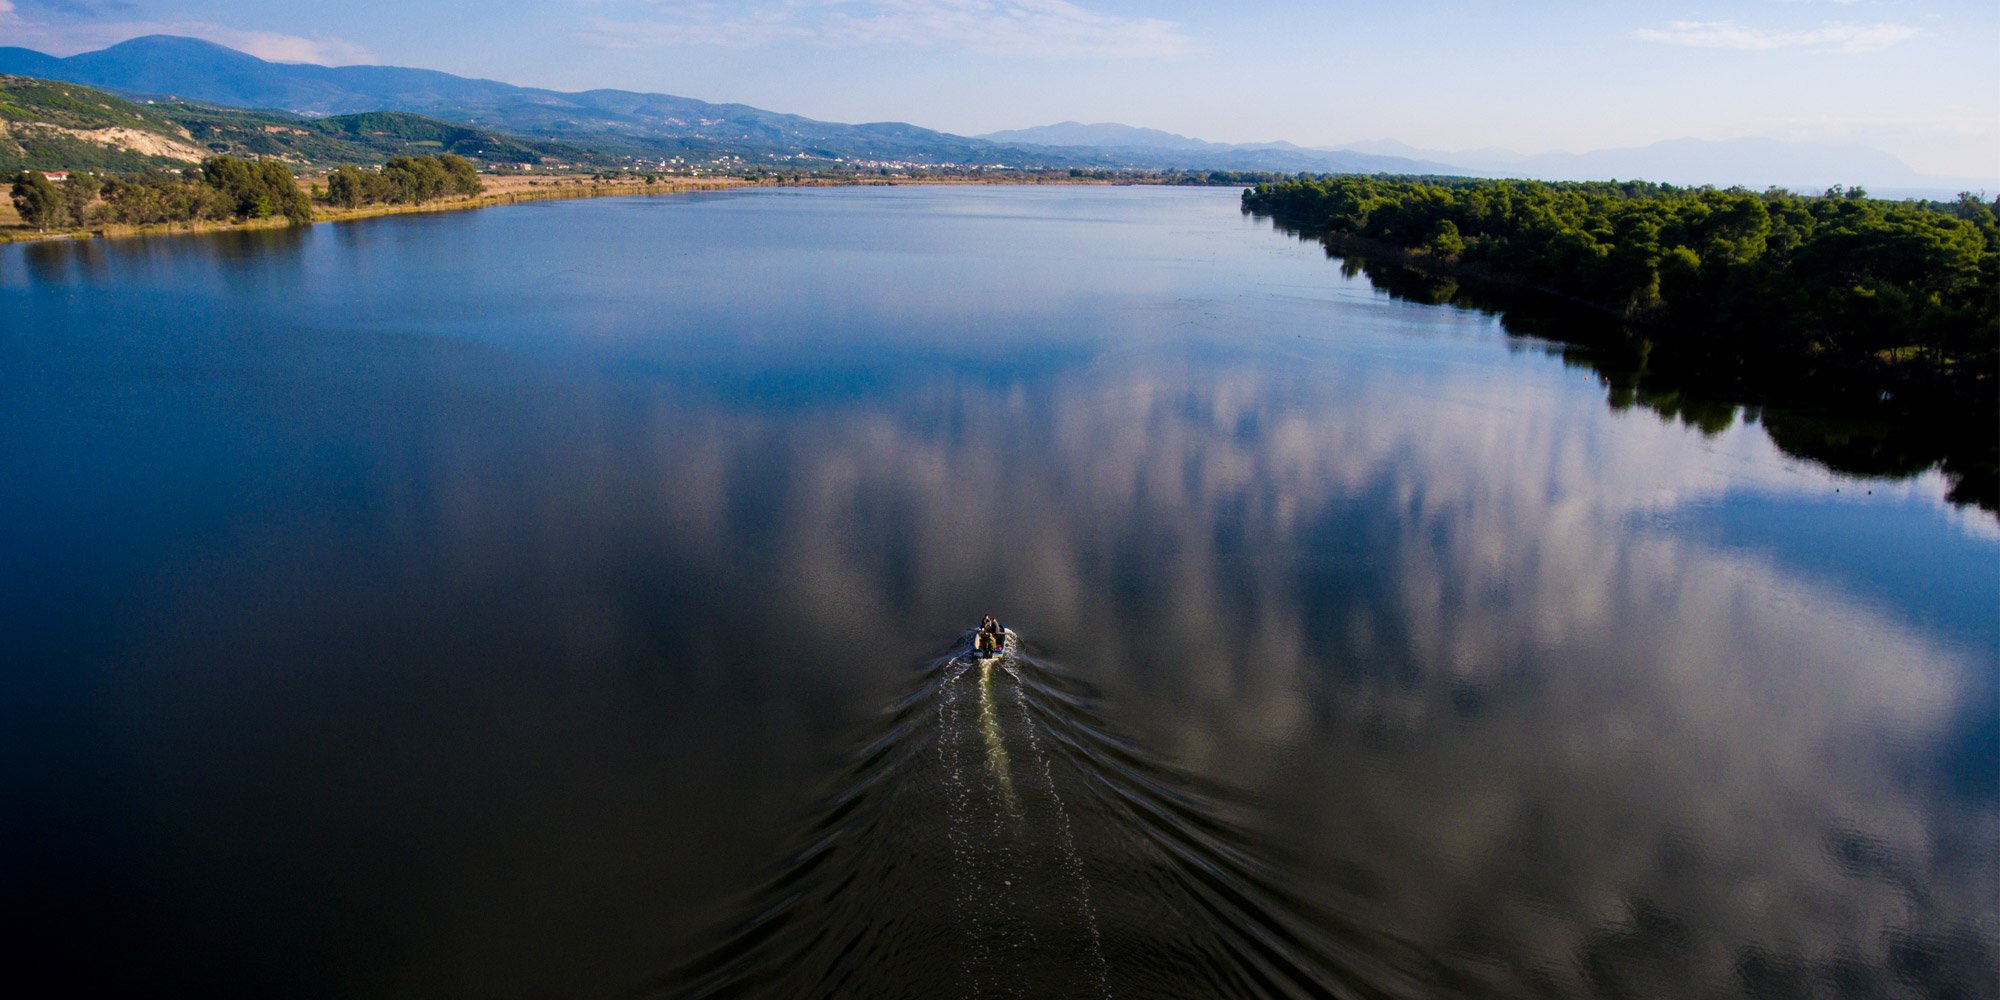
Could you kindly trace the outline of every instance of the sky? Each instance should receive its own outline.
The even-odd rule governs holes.
[[[0,0],[0,42],[67,56],[151,32],[199,36],[276,61],[401,64],[560,90],[613,87],[753,105],[833,121],[903,121],[965,135],[1072,120],[1124,122],[1224,142],[1286,140],[1315,147],[1387,139],[1444,152],[1495,147],[1526,153],[1629,147],[1666,139],[1758,137],[1860,143],[1894,154],[1922,173],[1958,178],[2000,179],[2000,3],[1989,0],[1547,0],[1532,5],[1498,0],[1135,2],[1128,0],[486,0],[478,5],[392,0]]]

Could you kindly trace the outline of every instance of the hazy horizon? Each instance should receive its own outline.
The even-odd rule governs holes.
[[[966,136],[1065,122],[1119,122],[1223,143],[1285,141],[1318,148],[1391,140],[1424,150],[1505,149],[1528,155],[1639,147],[1663,140],[1755,137],[1858,144],[1890,153],[1921,174],[1968,179],[2000,179],[2000,70],[1987,57],[2000,39],[2000,11],[1966,0],[1890,4],[1876,0],[1731,0],[1657,8],[1562,1],[1533,10],[1500,9],[1468,0],[1337,10],[1286,0],[1215,9],[1186,1],[1140,4],[1115,0],[756,0],[729,5],[698,0],[495,0],[474,21],[444,5],[356,3],[341,11],[297,0],[0,0],[0,43],[66,56],[156,32],[203,38],[274,61],[403,65],[559,90],[610,88],[662,92],[846,122],[897,120]]]

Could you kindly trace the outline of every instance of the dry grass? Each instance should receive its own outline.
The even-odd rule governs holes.
[[[445,208],[482,199],[518,197],[529,194],[539,197],[560,196],[587,196],[607,193],[658,192],[717,189],[746,186],[750,183],[734,177],[683,177],[663,178],[651,185],[644,184],[643,179],[599,180],[585,176],[493,174],[484,174],[480,177],[484,190],[479,196],[446,198],[427,203],[425,207]],[[301,188],[309,191],[315,186],[324,186],[324,175],[305,175],[298,179]],[[367,206],[371,208],[396,206]]]
[[[372,205],[352,209],[318,206],[314,213],[314,221],[343,221],[388,215],[464,210],[528,201],[639,194],[670,194],[691,191],[714,190],[752,186],[750,182],[734,178],[684,178],[664,179],[650,186],[642,181],[603,181],[586,178],[505,176],[482,176],[486,188],[480,195],[447,197],[419,204],[395,205]]]
[[[482,197],[487,197],[558,191],[588,191],[592,193],[616,192],[621,193],[654,191],[658,192],[718,189],[747,186],[752,184],[734,177],[685,177],[663,178],[657,183],[648,186],[641,180],[600,181],[585,177],[567,177],[516,175],[484,175],[481,179],[485,188]]]

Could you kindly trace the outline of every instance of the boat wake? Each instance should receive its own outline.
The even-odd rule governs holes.
[[[659,982],[652,992],[679,997],[816,997],[922,998],[1403,996],[1415,993],[1422,962],[1414,953],[1290,892],[1246,836],[1224,819],[1226,799],[1120,737],[1092,709],[1088,690],[1009,642],[999,658],[973,659],[970,632],[955,651],[926,665],[914,690],[891,705],[878,727],[861,740],[839,782],[770,881],[755,892],[747,918],[707,955]]]

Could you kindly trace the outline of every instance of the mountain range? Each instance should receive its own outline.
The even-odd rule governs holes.
[[[721,105],[673,96],[612,90],[566,93],[465,78],[430,70],[375,66],[332,67],[270,62],[206,41],[168,36],[146,36],[64,59],[20,48],[0,48],[0,72],[68,81],[151,98],[171,98],[232,107],[275,109],[310,116],[376,111],[410,112],[521,135],[571,141],[613,154],[647,157],[795,154],[913,156],[962,160],[976,145],[904,125],[845,125],[819,122],[740,105]]]
[[[1073,121],[1044,126],[986,134],[976,137],[994,143],[1076,155],[1095,149],[1117,159],[1193,169],[1345,173],[1462,174],[1465,170],[1428,156],[1370,152],[1347,149],[1312,149],[1285,142],[1230,144],[1210,142],[1160,130],[1113,123],[1084,124]]]
[[[526,140],[638,162],[671,159],[810,166],[816,161],[853,164],[1003,165],[1016,167],[1435,174],[1573,179],[1643,179],[1690,185],[1782,186],[1811,191],[1836,184],[1865,184],[1878,194],[1915,193],[1941,195],[1984,182],[1923,176],[1889,155],[1859,145],[1787,142],[1771,139],[1673,140],[1631,149],[1525,155],[1503,150],[1437,151],[1385,141],[1313,148],[1285,142],[1225,144],[1130,125],[1065,123],[966,137],[899,122],[834,123],[737,104],[611,89],[567,93],[414,68],[273,63],[207,41],[170,36],[145,36],[95,51],[62,58],[22,48],[0,47],[0,72],[100,87],[140,99],[278,111],[301,120],[368,112],[403,112]]]
[[[66,58],[19,48],[0,48],[0,72],[101,87],[128,95],[245,108],[276,109],[305,117],[381,111],[409,112],[523,136],[557,140],[632,159],[738,159],[749,162],[844,161],[1054,167],[1157,168],[1183,166],[1176,157],[1128,156],[1102,149],[1068,150],[1013,146],[892,122],[838,124],[736,104],[720,104],[672,95],[608,89],[566,93],[461,77],[433,70],[377,66],[325,66],[270,62],[206,41],[170,36],[146,36]],[[1316,159],[1263,166],[1269,156],[1210,157],[1200,169],[1321,169]],[[1356,169],[1396,171],[1403,159],[1386,156],[1355,159]]]
[[[1424,149],[1391,140],[1349,144],[1342,148],[1371,154],[1448,160],[1474,175],[1531,177],[1548,180],[1595,180],[1609,178],[1638,178],[1682,185],[1734,183],[1753,188],[1775,186],[1814,192],[1835,185],[1863,185],[1885,195],[1908,191],[1954,193],[1959,190],[2000,187],[1993,179],[1941,177],[1920,173],[1890,154],[1856,143],[1792,141],[1758,137],[1719,140],[1673,139],[1636,147],[1605,149],[1580,153],[1556,152],[1531,155],[1495,148],[1453,151]]]
[[[1087,124],[1072,122],[985,134],[980,139],[1043,148],[1095,147],[1193,156],[1258,153],[1340,165],[1343,157],[1395,158],[1401,165],[1386,172],[1564,180],[1640,179],[1687,186],[1740,185],[1753,188],[1782,187],[1805,192],[1861,183],[1882,194],[1944,197],[1961,190],[1999,187],[1994,180],[1923,175],[1887,153],[1860,144],[1788,141],[1753,137],[1719,140],[1673,139],[1642,146],[1571,153],[1525,154],[1498,148],[1451,151],[1421,148],[1389,139],[1327,147],[1303,147],[1284,142],[1234,145],[1218,144],[1168,132],[1113,123]],[[1330,166],[1291,169],[1376,172],[1366,167]]]

